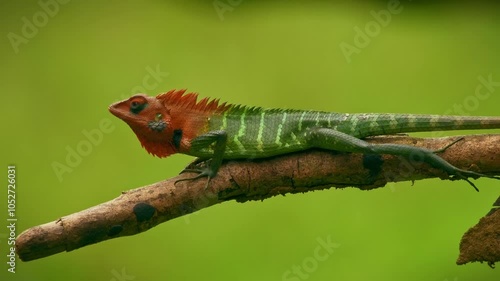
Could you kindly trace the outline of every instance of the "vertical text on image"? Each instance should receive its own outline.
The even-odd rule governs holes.
[[[8,268],[7,270],[12,273],[15,273],[16,265],[15,241],[16,237],[16,224],[17,220],[16,215],[16,165],[9,165],[7,168],[7,183],[8,181],[7,190],[7,210],[8,214],[7,223],[7,228],[9,233],[7,242],[8,246],[7,262]]]

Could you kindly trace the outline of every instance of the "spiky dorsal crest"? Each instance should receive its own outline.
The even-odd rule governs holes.
[[[233,106],[224,102],[224,103],[219,104],[219,100],[217,99],[204,98],[197,102],[198,94],[196,93],[184,93],[186,92],[185,88],[180,90],[172,90],[168,92],[159,94],[156,98],[162,101],[166,108],[175,108],[183,110],[192,110],[200,112],[209,113],[220,113],[225,111],[233,107]]]

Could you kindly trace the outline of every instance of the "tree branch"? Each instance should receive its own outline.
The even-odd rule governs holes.
[[[462,238],[460,244],[460,254],[457,263],[459,265],[477,261],[482,262],[486,262],[490,267],[494,268],[494,263],[500,261],[500,196],[493,205],[493,208],[484,217],[480,219],[479,223],[467,231]]]
[[[340,188],[351,186],[364,190],[368,190],[384,186],[388,182],[394,182],[437,177],[448,180],[447,174],[419,162],[417,154],[412,161],[392,156],[363,155],[359,154],[341,154],[328,151],[311,150],[303,152],[265,159],[231,161],[224,164],[217,175],[210,183],[210,187],[205,190],[206,179],[180,182],[174,185],[175,180],[193,176],[187,173],[150,185],[124,192],[115,199],[45,224],[33,227],[20,234],[16,241],[17,252],[21,260],[26,261],[37,259],[65,251],[70,251],[109,239],[118,237],[138,234],[168,220],[229,200],[244,202],[250,200],[261,200],[280,194],[305,192],[333,187]],[[445,159],[457,167],[496,175],[500,174],[500,135],[475,135],[466,137],[440,154]],[[458,137],[424,139],[405,136],[382,136],[368,139],[371,143],[397,143],[424,147],[434,150],[445,147]],[[491,216],[497,234],[494,247],[493,255],[486,260],[482,257],[474,259],[492,262],[500,260],[499,249],[500,212],[496,212],[496,217]],[[462,264],[473,260],[462,259],[457,263]],[[461,182],[462,186],[467,186],[466,182]]]

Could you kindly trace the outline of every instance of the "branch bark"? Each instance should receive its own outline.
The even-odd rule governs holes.
[[[494,268],[494,263],[500,261],[500,196],[493,205],[493,207],[487,215],[480,219],[477,225],[468,230],[463,236],[460,243],[460,254],[456,264],[462,265],[467,263],[479,261],[480,262],[486,262],[490,267]]]
[[[308,192],[332,187],[341,188],[352,186],[364,190],[369,190],[384,186],[389,182],[410,181],[436,177],[448,179],[446,174],[418,161],[418,155],[412,160],[403,159],[398,157],[354,154],[342,154],[329,151],[310,150],[303,152],[265,159],[243,160],[224,163],[217,176],[210,183],[210,187],[205,190],[206,179],[180,182],[174,185],[175,180],[193,176],[187,173],[156,183],[124,192],[115,199],[45,224],[33,227],[20,234],[16,241],[17,252],[21,260],[28,261],[45,257],[64,251],[71,251],[92,244],[114,238],[138,234],[164,222],[225,201],[234,200],[241,202],[252,200],[261,200],[280,194]],[[500,175],[500,135],[475,135],[467,136],[440,154],[443,158],[459,168],[467,169],[489,174]],[[373,143],[397,143],[424,147],[434,150],[444,147],[458,137],[434,138],[417,138],[405,136],[383,136],[367,139]],[[462,255],[457,263],[462,264],[472,261],[486,261],[490,263],[500,260],[500,211],[494,216],[490,216],[489,234],[494,242],[488,250],[491,256],[474,256],[470,259]],[[483,241],[479,237],[466,238],[460,244],[465,245],[465,241],[473,242],[480,246]],[[457,183],[474,191],[465,181]],[[469,242],[467,247],[461,249],[470,252],[471,247]]]

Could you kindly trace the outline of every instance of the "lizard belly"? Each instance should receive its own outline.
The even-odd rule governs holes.
[[[230,143],[229,140],[224,154],[224,158],[228,159],[249,158],[262,158],[274,156],[298,151],[306,149],[304,145],[298,142],[286,142],[264,143],[250,142],[242,143],[231,141]]]

